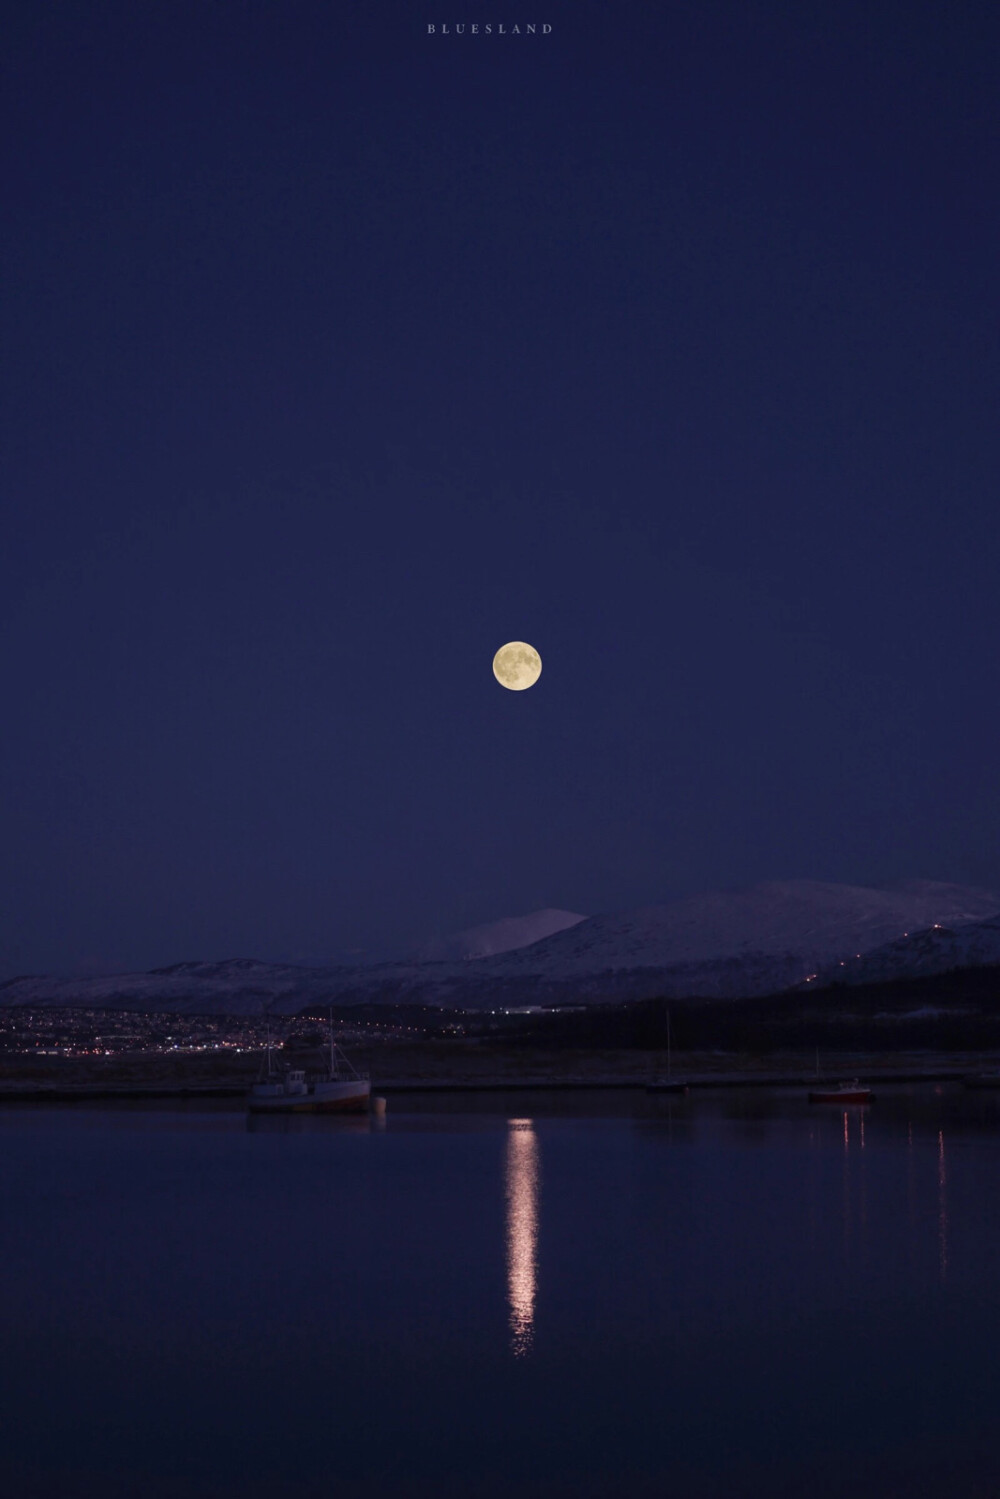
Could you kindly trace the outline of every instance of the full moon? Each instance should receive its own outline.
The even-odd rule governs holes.
[[[496,653],[493,660],[493,672],[498,682],[508,690],[521,691],[531,687],[540,677],[542,666],[541,659],[537,651],[525,642],[515,641],[503,645]]]

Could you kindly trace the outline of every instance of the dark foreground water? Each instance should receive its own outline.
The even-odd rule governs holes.
[[[1000,1096],[928,1087],[884,1089],[869,1110],[810,1109],[797,1091],[698,1094],[687,1100],[604,1094],[391,1098],[386,1126],[307,1119],[255,1123],[223,1106],[0,1109],[0,1493],[6,1496],[244,1499],[387,1495],[387,1499],[596,1499],[680,1495],[698,1499],[1000,1495]]]

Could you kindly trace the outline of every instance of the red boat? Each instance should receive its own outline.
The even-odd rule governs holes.
[[[869,1103],[873,1098],[872,1090],[855,1079],[825,1086],[817,1086],[809,1091],[808,1098],[810,1103],[861,1104]]]

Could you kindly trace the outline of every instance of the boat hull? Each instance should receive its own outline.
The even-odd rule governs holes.
[[[319,1085],[322,1091],[316,1094],[252,1097],[246,1102],[250,1112],[265,1114],[288,1113],[331,1114],[368,1112],[370,1104],[370,1083],[365,1081],[347,1083]]]
[[[809,1090],[809,1103],[858,1104],[870,1103],[873,1096],[869,1089],[860,1088],[847,1090],[849,1089]]]

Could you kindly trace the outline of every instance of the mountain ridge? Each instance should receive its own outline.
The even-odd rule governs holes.
[[[945,962],[948,953],[993,953],[991,917],[1000,925],[1000,893],[939,882],[907,881],[904,887],[862,887],[803,880],[766,882],[740,891],[714,892],[665,904],[580,919],[520,948],[477,957],[313,968],[249,958],[181,962],[143,973],[87,978],[21,977],[0,985],[0,1006],[35,1005],[161,1010],[183,1013],[288,1013],[319,1004],[404,1003],[475,1008],[580,1002],[594,1003],[656,997],[733,999],[757,997],[817,982],[819,974],[836,974],[835,982],[867,982],[866,954],[897,976],[901,963],[927,961],[925,932],[951,932],[953,945],[937,940],[937,961]],[[985,934],[961,935],[977,925],[990,927]],[[848,978],[851,963],[866,977]]]

